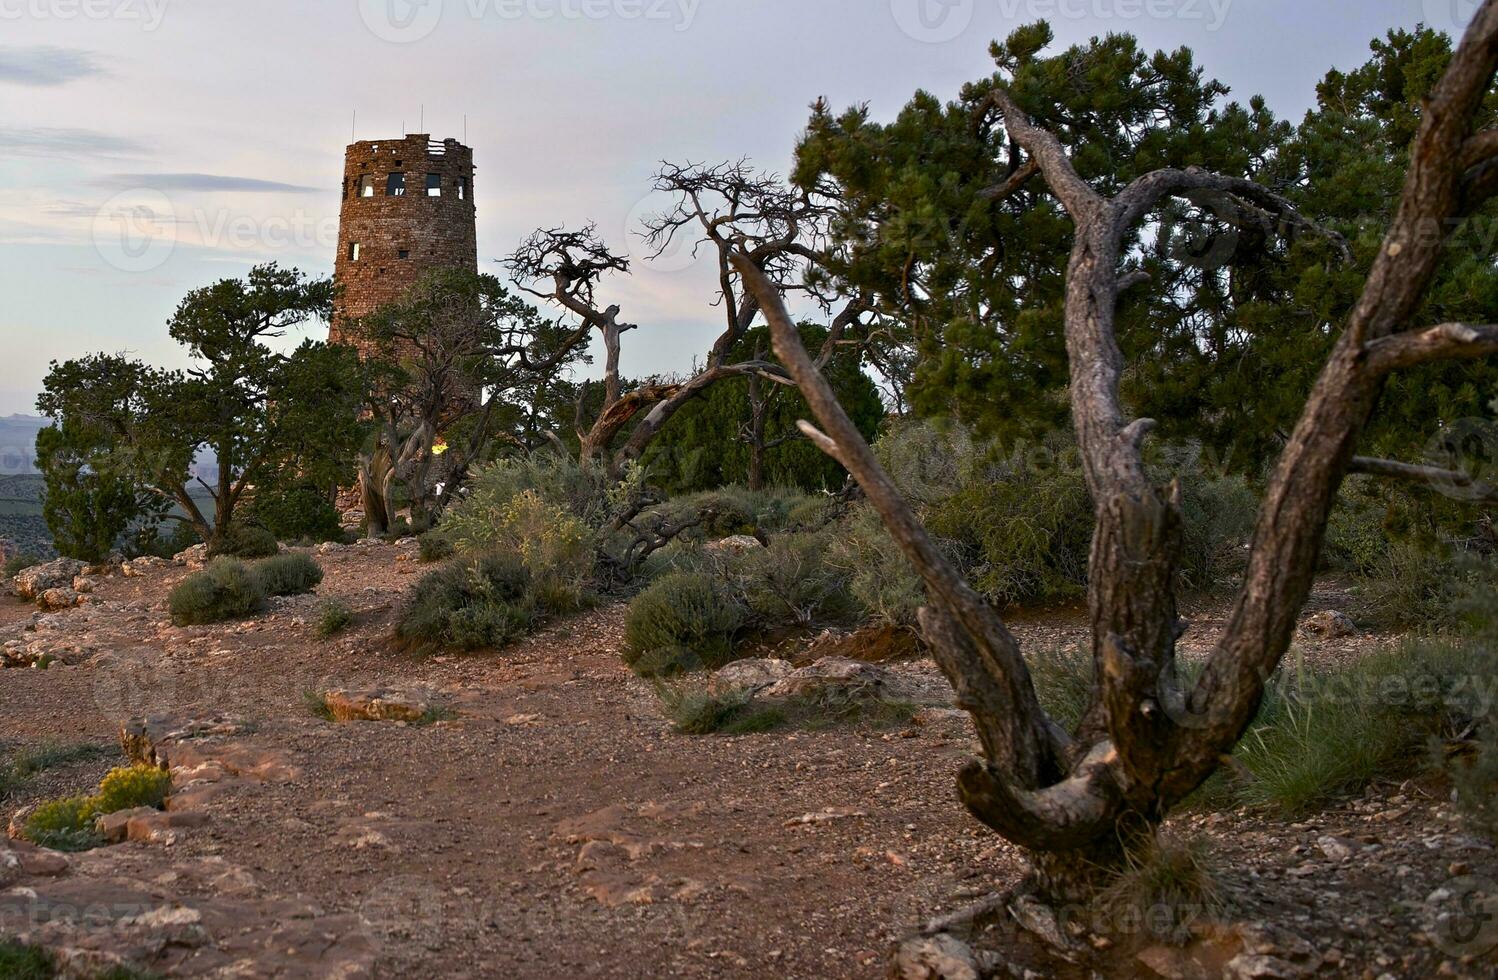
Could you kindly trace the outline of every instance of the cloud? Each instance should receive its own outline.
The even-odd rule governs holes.
[[[197,192],[288,193],[318,193],[323,189],[252,178],[195,173],[147,173],[143,174],[112,174],[99,183],[114,187],[151,189],[160,191]]]
[[[43,157],[93,156],[123,156],[143,154],[147,147],[136,141],[86,129],[36,127],[38,128],[0,128],[0,153],[20,156]]]
[[[103,73],[92,54],[86,51],[48,46],[26,47],[0,46],[0,83],[7,83],[40,87],[60,86],[79,79]]]

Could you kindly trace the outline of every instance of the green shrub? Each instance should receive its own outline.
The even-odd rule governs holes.
[[[169,608],[173,622],[178,625],[197,625],[214,623],[245,616],[263,607],[265,596],[259,577],[246,565],[237,559],[223,557],[215,559],[203,570],[189,576],[169,594]]]
[[[777,536],[768,548],[751,549],[732,560],[733,572],[746,604],[762,627],[809,624],[821,616],[846,609],[847,576],[824,560],[830,541],[823,535],[807,534]]]
[[[81,851],[100,846],[103,842],[93,827],[93,820],[98,814],[90,797],[80,795],[39,804],[27,819],[23,829],[26,839],[39,846],[61,851]]]
[[[160,808],[171,791],[172,785],[171,775],[166,771],[149,765],[134,765],[112,769],[102,780],[97,793],[91,800],[94,815],[101,815],[142,807]]]
[[[348,628],[354,622],[354,614],[347,604],[338,600],[328,600],[319,605],[316,631],[318,636],[326,639],[338,634]]]
[[[278,540],[293,541],[333,541],[342,538],[341,515],[327,491],[306,483],[294,483],[287,486],[261,489],[255,495],[249,509],[252,521],[265,529]]]
[[[433,563],[450,558],[455,554],[455,549],[450,538],[439,531],[430,531],[421,535],[418,539],[420,561],[424,563]]]
[[[323,580],[323,571],[318,563],[310,556],[303,553],[291,552],[263,560],[254,566],[253,572],[262,592],[269,596],[292,596],[312,592]]]
[[[1251,537],[1257,518],[1259,499],[1246,479],[1236,475],[1189,474],[1182,479],[1184,520],[1181,561],[1178,572],[1181,589],[1192,592],[1210,592],[1218,590],[1240,575],[1246,564],[1247,550],[1245,546]]]
[[[279,548],[276,537],[272,532],[263,527],[244,524],[236,524],[231,526],[209,550],[209,557],[224,556],[247,559],[262,558],[277,555]]]
[[[426,650],[449,647],[467,650],[501,647],[522,636],[534,617],[529,594],[532,578],[519,554],[497,553],[477,558],[459,559],[427,574],[417,583],[401,614],[396,630],[397,638],[411,648]]]
[[[40,947],[25,945],[6,939],[0,939],[0,976],[9,980],[52,980],[56,975],[57,970],[55,961],[51,954]]]
[[[548,452],[520,458],[500,461],[475,473],[461,502],[448,509],[443,518],[442,531],[460,555],[484,554],[513,542],[512,502],[523,493],[531,493],[540,501],[576,520],[586,529],[600,529],[617,511],[624,488],[601,468]]]
[[[924,584],[872,508],[865,505],[856,507],[837,527],[827,560],[847,576],[849,595],[864,613],[878,623],[909,628],[917,626],[917,613],[926,601]]]
[[[724,584],[708,576],[691,573],[671,573],[662,577],[631,601],[625,619],[625,661],[641,676],[658,676],[701,667],[718,667],[731,659],[734,639],[747,621],[747,611]]]

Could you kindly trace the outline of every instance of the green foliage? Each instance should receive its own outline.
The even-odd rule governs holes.
[[[694,669],[719,667],[731,659],[735,638],[748,620],[748,611],[727,584],[713,576],[684,572],[664,575],[631,602],[625,618],[625,662],[643,677],[664,676]]]
[[[419,554],[420,561],[424,563],[432,563],[450,558],[455,554],[455,548],[450,538],[443,531],[427,531],[418,538]]]
[[[40,431],[36,440],[37,463],[46,483],[43,513],[59,554],[88,562],[104,561],[131,525],[139,521],[154,521],[165,510],[162,499],[139,484],[121,449],[119,435],[107,426],[97,424],[85,415],[83,406],[74,401],[61,421]],[[123,364],[122,374],[108,391],[91,392],[92,398],[130,398],[130,385],[137,380]]]
[[[171,791],[171,777],[168,772],[151,766],[135,765],[114,768],[105,777],[94,795],[69,797],[40,804],[29,816],[23,828],[25,837],[37,845],[63,851],[78,851],[91,849],[105,843],[94,828],[95,818],[120,811],[142,807],[160,808]]]
[[[263,607],[265,594],[258,576],[241,561],[231,558],[216,558],[203,570],[192,574],[171,591],[168,602],[173,622],[179,625],[195,625],[208,624],[245,616]]]
[[[0,977],[4,977],[8,980],[52,980],[56,975],[56,963],[50,953],[40,947],[23,945],[8,939],[0,939]]]
[[[550,453],[539,453],[520,458],[501,460],[475,473],[464,499],[448,510],[443,519],[442,532],[460,555],[480,554],[513,540],[508,525],[515,498],[527,493],[581,523],[585,528],[600,528],[613,516],[626,489],[600,467]]]
[[[39,846],[67,852],[88,850],[101,845],[104,841],[93,828],[93,818],[99,814],[93,808],[91,797],[80,795],[39,804],[27,819],[23,829],[26,839]]]
[[[238,502],[245,487],[274,488],[285,473],[322,486],[346,485],[353,480],[353,447],[361,445],[368,425],[360,413],[365,387],[363,369],[355,350],[307,341],[290,353],[275,351],[266,342],[311,319],[324,318],[331,312],[332,284],[272,264],[255,267],[244,280],[227,279],[190,293],[173,314],[168,330],[194,363],[191,371],[162,371],[119,358],[99,355],[53,365],[37,404],[43,415],[62,420],[65,443],[90,446],[90,460],[107,451],[110,466],[102,470],[141,493],[149,490],[176,503],[218,552],[217,536],[234,525]],[[223,467],[212,489],[212,513],[205,513],[188,490],[193,460],[210,449]],[[68,435],[69,418],[87,420],[87,438]]]
[[[807,625],[829,614],[848,611],[846,599],[847,577],[838,569],[826,562],[825,556],[831,541],[831,535],[808,533],[777,536],[768,548],[750,549],[732,560],[731,568],[744,602],[761,625]]]
[[[253,573],[261,591],[268,596],[289,596],[305,594],[314,590],[323,580],[323,569],[311,556],[297,551],[265,559],[253,566]]]
[[[298,481],[285,486],[274,486],[258,491],[253,499],[249,516],[249,521],[266,529],[276,540],[318,542],[339,540],[342,536],[341,515],[326,491],[313,484]]]
[[[840,489],[848,477],[843,469],[808,441],[795,436],[797,420],[812,417],[800,392],[756,378],[729,378],[715,384],[700,397],[680,408],[647,449],[642,461],[655,482],[674,494],[709,490],[727,485],[749,485],[756,471],[763,486],[790,487],[811,491]],[[857,357],[845,356],[832,359],[825,374],[848,414],[866,438],[872,438],[885,414],[876,388]],[[773,361],[767,327],[749,329],[728,356],[730,363],[759,358]],[[763,401],[759,438],[761,449],[757,472],[753,461],[753,400]],[[825,342],[826,327],[802,324],[802,341],[813,351]]]
[[[867,616],[879,623],[909,628],[916,627],[918,611],[926,602],[924,584],[888,532],[876,512],[867,507],[857,507],[839,526],[826,560],[847,574],[849,594]]]
[[[276,555],[280,549],[275,534],[263,527],[246,524],[234,524],[215,537],[208,550],[210,557],[225,556],[248,559],[264,558]]]
[[[172,779],[169,772],[150,765],[132,765],[113,769],[104,778],[91,802],[94,815],[101,815],[142,807],[161,808],[172,789]]]
[[[339,600],[327,600],[320,604],[317,615],[316,633],[320,637],[326,639],[341,633],[351,625],[355,618],[353,612],[347,604]]]
[[[1182,841],[1160,834],[1127,853],[1124,867],[1098,896],[1096,907],[1099,915],[1117,931],[1120,924],[1135,923],[1159,940],[1180,944],[1189,941],[1194,923],[1219,917],[1228,910],[1228,902],[1216,879],[1211,852],[1204,840]]]
[[[1446,739],[1472,726],[1474,713],[1494,689],[1486,678],[1498,677],[1490,654],[1482,641],[1414,640],[1338,669],[1314,669],[1302,663],[1285,668],[1268,690],[1258,717],[1233,754],[1243,774],[1215,777],[1197,796],[1208,805],[1228,803],[1267,806],[1289,815],[1301,814],[1338,797],[1357,792],[1375,778],[1402,779],[1418,769],[1422,748],[1430,739]]]
[[[476,558],[459,559],[423,576],[411,593],[397,624],[396,635],[401,642],[420,651],[449,647],[466,650],[503,647],[523,635],[537,614],[547,611],[534,607],[529,591],[533,580],[521,557],[515,554],[496,553]]]

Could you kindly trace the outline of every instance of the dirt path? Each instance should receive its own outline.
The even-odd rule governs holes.
[[[964,721],[956,717],[892,731],[865,728],[693,739],[671,733],[649,686],[631,676],[618,659],[622,608],[603,608],[562,623],[497,656],[421,658],[392,651],[387,644],[396,591],[413,581],[410,553],[384,546],[346,548],[321,557],[328,575],[319,595],[343,597],[359,614],[354,630],[332,641],[313,635],[311,597],[279,601],[255,622],[182,629],[167,624],[163,598],[184,569],[102,581],[92,605],[51,618],[28,638],[81,665],[0,672],[0,741],[12,744],[110,742],[127,717],[226,718],[225,733],[183,742],[173,765],[203,761],[189,804],[207,823],[72,857],[65,875],[28,877],[0,897],[0,933],[23,934],[58,946],[123,954],[175,975],[329,977],[882,977],[890,945],[921,921],[1010,883],[1020,865],[1011,849],[966,817],[954,800],[953,772],[976,746]],[[427,727],[323,722],[304,705],[304,692],[374,685],[416,690],[459,715]],[[110,762],[83,763],[40,776],[6,807],[89,788]],[[1063,619],[1019,625],[1022,633],[1062,638],[1080,625]],[[1437,859],[1404,874],[1413,893],[1447,874]],[[1254,848],[1268,853],[1297,837],[1290,831]],[[1347,975],[1360,975],[1354,945],[1349,941]],[[1418,928],[1412,913],[1395,924],[1406,932]],[[79,910],[104,910],[86,924]]]

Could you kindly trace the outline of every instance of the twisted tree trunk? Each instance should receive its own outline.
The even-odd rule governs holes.
[[[803,422],[803,432],[852,472],[927,586],[930,602],[920,621],[938,662],[973,719],[985,754],[959,773],[960,797],[979,820],[1030,853],[1041,887],[1059,898],[1085,896],[1185,797],[1216,771],[1258,712],[1266,683],[1281,661],[1312,583],[1328,516],[1389,371],[1433,359],[1483,356],[1498,350],[1498,326],[1448,325],[1413,331],[1409,324],[1432,279],[1449,220],[1471,212],[1498,189],[1498,133],[1471,131],[1498,66],[1498,0],[1485,0],[1444,76],[1427,102],[1401,204],[1359,300],[1270,479],[1251,546],[1248,569],[1228,623],[1197,684],[1183,691],[1175,670],[1175,645],[1182,631],[1173,594],[1184,523],[1179,485],[1155,486],[1146,475],[1140,450],[1153,422],[1126,419],[1118,396],[1122,360],[1113,329],[1118,294],[1147,280],[1121,268],[1125,235],[1167,197],[1222,200],[1221,212],[1254,226],[1319,230],[1282,198],[1250,182],[1193,169],[1156,171],[1140,178],[1109,200],[1079,177],[1057,137],[1032,123],[1001,86],[990,95],[1013,141],[1023,149],[1077,226],[1067,277],[1065,323],[1073,417],[1096,517],[1088,591],[1094,670],[1091,703],[1075,733],[1064,733],[1042,710],[1018,646],[998,616],[943,558],[857,432],[806,351],[774,285],[742,254],[734,262],[770,320],[776,347],[826,433]],[[1364,459],[1364,471],[1390,467]]]

